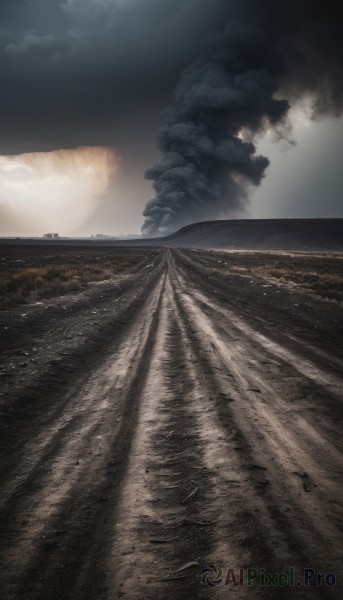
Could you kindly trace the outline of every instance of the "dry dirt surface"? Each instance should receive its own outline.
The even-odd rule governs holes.
[[[1,600],[144,600],[210,598],[260,599],[265,598],[343,598],[342,417],[343,322],[341,304],[277,282],[267,282],[251,272],[243,274],[215,268],[216,252],[161,249],[111,280],[36,306],[0,312],[1,352],[0,362]],[[294,586],[225,585],[228,569],[262,568],[269,573],[295,571]],[[304,587],[305,568],[337,578],[315,577]]]

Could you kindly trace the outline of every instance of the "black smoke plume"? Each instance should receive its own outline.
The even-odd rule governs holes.
[[[188,223],[214,217],[244,209],[250,185],[259,185],[269,161],[261,156],[256,156],[254,136],[268,126],[278,128],[284,123],[291,104],[308,95],[313,102],[313,118],[330,113],[337,116],[342,112],[343,84],[342,56],[343,38],[340,28],[340,3],[333,0],[323,2],[316,0],[241,0],[234,2],[226,0],[222,27],[208,34],[197,59],[184,70],[174,92],[171,104],[162,114],[158,143],[162,156],[161,161],[146,172],[146,178],[152,181],[157,196],[147,203],[144,211],[145,221],[142,228],[143,235],[155,235],[168,232]]]

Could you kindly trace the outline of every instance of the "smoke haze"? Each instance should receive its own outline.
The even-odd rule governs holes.
[[[171,231],[187,223],[220,216],[224,210],[233,214],[244,209],[250,185],[260,185],[269,162],[265,157],[256,155],[254,136],[268,127],[287,129],[287,114],[291,103],[309,95],[312,100],[312,117],[316,118],[329,113],[338,116],[342,111],[343,81],[341,64],[342,52],[342,37],[339,28],[339,4],[332,1],[323,4],[316,1],[300,0],[296,4],[282,0],[245,1],[228,3],[223,27],[208,35],[198,58],[185,69],[174,91],[172,104],[163,112],[158,138],[158,146],[162,154],[162,160],[146,172],[146,178],[152,181],[157,195],[147,205],[144,211],[145,221],[141,231],[148,236]]]
[[[59,150],[46,153],[32,153],[15,156],[0,156],[0,211],[2,215],[2,234],[10,234],[15,230],[18,235],[41,235],[47,232],[71,233],[85,221],[93,212],[110,184],[118,169],[118,160],[114,152],[107,148],[82,147],[74,150]]]
[[[318,119],[336,118],[341,112],[343,63],[340,6],[336,0],[200,0],[2,0],[0,4],[0,155],[8,162],[8,156],[33,155],[83,147],[113,148],[120,159],[120,171],[103,193],[90,193],[81,176],[78,180],[84,200],[73,186],[66,162],[67,178],[59,195],[61,216],[68,204],[75,207],[70,216],[70,226],[65,227],[65,218],[58,215],[56,172],[42,184],[40,175],[23,186],[25,167],[0,176],[0,234],[43,232],[47,229],[73,230],[79,234],[105,231],[111,233],[138,232],[142,224],[142,212],[146,203],[144,234],[156,235],[200,219],[250,214],[249,199],[263,191],[270,176],[275,181],[283,180],[284,164],[279,158],[280,144],[269,147],[266,153],[260,142],[266,130],[273,129],[276,138],[293,136],[286,121],[289,109],[305,99],[311,103],[312,128],[316,129]],[[312,186],[299,185],[293,192],[294,202],[286,207],[288,186],[265,199],[264,206],[275,216],[286,214],[311,216],[311,190],[316,186],[315,175],[324,181],[337,161],[337,148],[332,143],[329,128],[325,127],[325,153],[318,153],[312,167]],[[305,132],[298,130],[300,174],[306,151]],[[343,216],[341,197],[336,189],[332,202],[332,214]],[[335,167],[335,180],[339,189],[342,185],[342,170]],[[320,204],[325,213],[325,196]]]

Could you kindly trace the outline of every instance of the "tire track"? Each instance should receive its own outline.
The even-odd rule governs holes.
[[[245,366],[249,355],[249,346],[253,346],[249,338],[241,348],[235,347],[233,360],[230,329],[235,329],[237,317],[232,321],[229,313],[223,323],[223,314],[219,309],[220,319],[205,314],[196,302],[199,292],[188,286],[185,292],[185,282],[180,283],[180,273],[175,271],[175,278],[179,280],[179,304],[190,334],[197,339],[195,346],[198,352],[198,359],[208,371],[206,377],[210,377],[211,366],[217,389],[221,387],[223,396],[232,396],[236,403],[230,405],[230,420],[237,424],[237,449],[246,460],[242,465],[242,472],[246,471],[247,463],[268,464],[267,472],[271,484],[257,490],[269,506],[259,507],[259,520],[273,536],[273,548],[284,549],[284,556],[292,560],[294,545],[297,549],[297,559],[310,560],[320,568],[320,561],[340,573],[340,563],[343,548],[341,532],[342,524],[342,513],[338,508],[341,495],[342,455],[332,448],[327,451],[322,438],[318,438],[307,424],[300,433],[302,423],[295,423],[288,411],[288,419],[281,420],[277,410],[278,389],[271,395],[270,385],[258,380],[260,394],[248,391],[256,387],[256,376]],[[313,489],[311,496],[299,490],[299,479],[290,477],[295,472],[301,473],[306,469],[319,483],[319,490]],[[220,413],[223,419],[229,410],[223,402],[218,402]],[[287,402],[287,389],[285,385],[281,405]],[[262,557],[267,545],[258,552]],[[307,442],[305,432],[311,440],[311,447]],[[248,506],[249,493],[243,502]],[[260,398],[270,397],[265,404]],[[284,544],[288,537],[289,548]],[[285,539],[279,539],[280,531]],[[281,505],[286,503],[285,512]]]
[[[133,278],[122,299],[127,312],[116,311],[113,321],[123,320],[119,328],[108,330],[112,317],[106,319],[98,336],[99,353],[83,364],[75,354],[76,381],[71,372],[56,390],[56,408],[49,408],[46,421],[42,418],[31,440],[26,438],[11,477],[2,485],[4,535],[1,544],[3,600],[132,600],[226,598],[231,594],[238,599],[332,598],[332,591],[325,588],[226,587],[223,583],[214,590],[200,585],[200,569],[212,563],[225,571],[229,568],[256,567],[281,572],[294,565],[299,576],[304,567],[337,574],[336,596],[342,592],[343,516],[341,507],[343,463],[339,420],[342,416],[341,385],[336,369],[326,368],[325,362],[331,358],[327,345],[323,351],[308,347],[306,340],[292,339],[288,333],[269,336],[262,312],[257,311],[254,320],[246,306],[224,303],[209,280],[201,287],[201,257],[194,262],[176,250],[164,250],[150,275],[143,277],[139,291]]]
[[[158,283],[151,291],[141,312],[150,316],[132,324],[115,354],[109,357],[71,397],[60,418],[56,419],[51,428],[36,439],[33,448],[27,450],[28,459],[21,468],[17,479],[14,474],[7,494],[9,511],[13,511],[13,497],[15,501],[15,519],[4,519],[8,527],[2,538],[3,573],[13,572],[12,587],[8,592],[8,597],[12,599],[18,579],[20,583],[19,591],[23,595],[28,592],[38,594],[40,598],[51,598],[53,586],[62,587],[58,575],[58,565],[64,565],[63,578],[64,597],[73,597],[74,579],[83,580],[80,576],[85,558],[90,550],[87,542],[82,544],[82,522],[89,528],[92,522],[98,520],[97,504],[111,500],[110,491],[115,488],[122,473],[112,468],[115,462],[125,463],[125,457],[129,451],[131,430],[134,426],[135,413],[139,397],[138,390],[148,368],[148,351],[158,320],[158,306],[163,294],[164,278],[163,274]],[[66,569],[64,555],[74,558],[71,567]],[[44,565],[47,552],[52,558]],[[6,504],[6,489],[1,496]],[[18,480],[20,492],[14,491]],[[40,573],[39,582],[35,576],[38,569]]]

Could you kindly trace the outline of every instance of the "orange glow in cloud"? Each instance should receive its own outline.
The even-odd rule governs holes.
[[[30,153],[13,156],[0,156],[0,235],[40,235],[48,231],[55,231],[63,235],[71,234],[78,227],[92,214],[118,171],[119,161],[114,151],[105,147],[82,147],[72,150],[60,150],[44,153]]]

